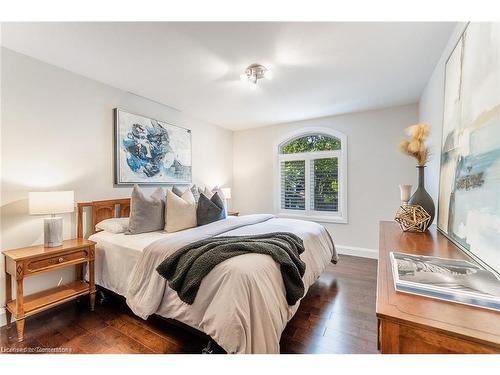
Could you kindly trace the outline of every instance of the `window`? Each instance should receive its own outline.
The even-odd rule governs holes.
[[[277,146],[278,157],[278,212],[283,216],[304,217],[313,220],[332,222],[347,222],[347,212],[345,192],[346,176],[345,172],[347,140],[346,136],[341,133],[327,129],[308,130],[290,135]]]

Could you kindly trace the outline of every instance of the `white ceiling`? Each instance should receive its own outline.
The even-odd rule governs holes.
[[[420,95],[455,25],[450,23],[202,23],[2,23],[2,44],[8,48],[105,83],[149,98],[181,110],[194,117],[232,129],[241,129],[291,121],[416,102]],[[273,69],[273,80],[259,83],[257,90],[252,91],[238,79],[246,66],[255,62],[263,64]]]

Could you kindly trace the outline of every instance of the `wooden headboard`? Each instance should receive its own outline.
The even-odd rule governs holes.
[[[103,220],[116,217],[128,217],[130,213],[130,198],[124,198],[120,199],[113,199],[88,202],[81,202],[77,203],[78,210],[77,223],[77,238],[84,238],[83,223],[84,208],[90,207],[92,220],[91,227],[91,234],[95,233],[95,228],[96,224]]]

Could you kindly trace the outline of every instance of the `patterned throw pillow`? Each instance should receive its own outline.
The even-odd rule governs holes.
[[[209,199],[205,194],[201,194],[196,212],[198,226],[205,225],[226,218],[224,203],[217,192]]]
[[[202,193],[203,194],[208,198],[210,199],[213,195],[213,192],[206,187],[205,187]]]
[[[200,201],[199,200],[200,195],[199,188],[197,188],[196,184],[193,184],[190,189],[194,197],[196,202]]]
[[[146,197],[141,189],[136,185],[135,185],[132,192],[131,199],[129,224],[127,232],[124,234],[136,234],[161,230],[164,228],[165,222],[165,197],[163,189],[159,187],[152,193],[150,197]]]
[[[198,202],[200,194],[199,189],[200,188],[197,188],[196,184],[194,184],[188,189],[190,189],[196,202]],[[172,192],[178,196],[181,197],[183,193],[183,191],[179,188],[177,186],[173,186],[172,188]]]

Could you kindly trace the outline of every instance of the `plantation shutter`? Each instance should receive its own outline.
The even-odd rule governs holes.
[[[289,138],[278,146],[278,162],[276,166],[275,181],[275,200],[277,213],[287,217],[300,218],[325,222],[332,222],[347,223],[346,176],[346,162],[347,140],[345,136],[339,133],[339,137],[334,136],[338,132],[326,130],[315,133],[306,131],[298,136]]]
[[[334,157],[329,158],[321,158],[310,160],[311,165],[310,166],[310,209],[316,211],[320,211],[337,212],[338,210],[338,158]]]
[[[281,161],[280,165],[281,173],[280,177],[281,191],[281,209],[298,210],[305,210],[305,183],[306,185],[305,176],[305,166],[306,168],[305,160],[292,160],[288,161]]]

